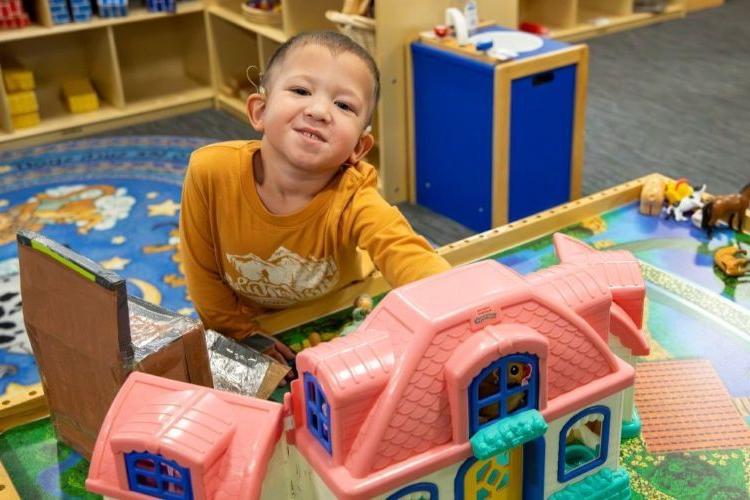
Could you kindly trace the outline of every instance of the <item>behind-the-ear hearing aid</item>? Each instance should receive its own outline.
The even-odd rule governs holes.
[[[246,77],[248,81],[256,90],[262,97],[266,98],[266,91],[265,87],[261,84],[257,84],[252,77],[251,79],[250,71],[259,69],[255,65],[251,65],[246,68]],[[262,82],[263,75],[259,70],[258,72],[258,80]]]
[[[371,133],[372,131],[372,126],[370,125],[368,125],[364,130],[362,134],[362,136],[364,136]]]

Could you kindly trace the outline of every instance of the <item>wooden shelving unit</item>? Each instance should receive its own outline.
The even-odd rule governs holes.
[[[646,13],[634,12],[632,0],[519,0],[519,14],[518,23],[528,21],[542,24],[548,27],[552,38],[571,42],[633,28],[639,27],[683,17],[686,12],[686,0],[670,0],[664,13]]]
[[[264,25],[248,21],[242,13],[240,0],[207,0],[207,18],[212,68],[212,78],[216,92],[216,105],[234,114],[242,119],[246,117],[245,104],[240,96],[229,94],[227,90],[233,88],[232,82],[247,83],[248,75],[257,85],[260,72],[265,70],[266,64],[275,49],[293,35],[305,31],[336,28],[325,19],[325,11],[340,8],[341,0],[284,0],[283,21],[281,27]]]
[[[210,69],[203,3],[198,0],[181,2],[178,14],[149,13],[143,8],[132,9],[127,17],[102,19],[96,18],[88,22],[54,26],[34,26],[24,29],[0,32],[0,70],[7,61],[17,61],[34,73],[41,122],[38,126],[13,130],[4,86],[0,81],[0,149],[81,136],[114,127],[212,106],[214,98]],[[67,110],[61,98],[62,81],[73,78],[89,78],[99,96],[100,108],[92,112],[73,114]]]
[[[284,0],[282,26],[268,26],[248,21],[242,14],[241,0],[179,0],[177,14],[150,13],[141,7],[131,7],[127,17],[102,19],[94,17],[90,22],[53,26],[35,25],[25,29],[0,31],[0,75],[5,59],[17,59],[36,74],[42,119],[41,125],[26,129],[13,130],[5,91],[0,78],[0,149],[74,137],[129,124],[214,106],[227,110],[245,120],[245,104],[236,91],[236,82],[245,83],[247,67],[256,66],[249,74],[256,79],[276,47],[298,32],[320,29],[337,29],[325,17],[325,10],[339,10],[344,0]],[[374,56],[381,70],[382,96],[373,123],[378,146],[368,158],[379,166],[383,193],[389,201],[398,202],[408,199],[407,166],[408,159],[406,93],[406,42],[421,30],[443,22],[444,9],[455,4],[454,0],[377,0]],[[632,12],[632,0],[477,0],[481,17],[513,28],[523,21],[535,21],[550,26],[553,37],[571,41],[682,16],[687,2],[715,2],[719,0],[672,0],[668,11],[662,14],[640,14]],[[58,95],[61,80],[71,77],[87,77],[93,82],[102,103],[98,111],[77,115],[68,113]],[[37,0],[37,6],[45,7],[47,0]]]
[[[686,0],[687,6],[687,11],[690,12],[711,8],[718,7],[724,4],[724,0]]]

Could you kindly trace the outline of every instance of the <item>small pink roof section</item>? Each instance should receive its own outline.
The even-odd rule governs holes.
[[[132,493],[127,489],[122,454],[135,451],[159,454],[190,470],[195,498],[259,498],[267,464],[281,435],[282,405],[154,376],[134,371],[128,378],[115,399],[102,426],[94,451],[86,485],[91,491],[120,498],[144,498],[143,495]]]
[[[453,436],[454,429],[466,429],[466,424],[452,419],[466,419],[466,411],[451,409],[451,401],[458,401],[446,386],[446,373],[466,372],[465,360],[489,349],[497,353],[532,352],[540,356],[540,370],[547,369],[546,386],[539,389],[548,399],[539,401],[546,418],[554,418],[564,410],[590,402],[593,394],[601,398],[632,383],[633,370],[612,354],[605,340],[614,288],[628,281],[618,274],[610,285],[606,259],[600,259],[598,267],[582,262],[562,265],[545,272],[525,277],[494,261],[481,261],[394,290],[383,300],[354,334],[302,352],[296,361],[300,373],[311,372],[322,386],[332,411],[333,464],[347,470],[341,477],[364,478],[393,473],[393,467],[408,459],[452,444],[464,445],[468,436]],[[481,317],[494,317],[488,324],[523,326],[486,339],[490,344],[475,350],[458,349],[478,335],[470,325]],[[318,444],[308,440],[298,426],[298,445],[317,467],[337,495],[343,492],[330,482],[338,472],[325,472]],[[357,422],[348,415],[335,412],[352,404],[363,416]],[[337,440],[336,420],[349,419],[344,434],[355,436]],[[293,386],[293,396],[303,404],[304,395],[300,385]],[[477,372],[489,362],[478,357],[472,359]],[[613,255],[618,265],[625,255]],[[631,272],[632,256],[624,268]],[[558,396],[565,403],[551,404]]]
[[[620,305],[631,318],[638,328],[642,327],[643,304],[645,297],[645,282],[642,276],[639,262],[631,252],[622,250],[596,251],[585,243],[557,232],[553,237],[553,241],[558,257],[562,263],[569,263],[583,265],[591,269],[605,280],[611,290],[614,301]]]

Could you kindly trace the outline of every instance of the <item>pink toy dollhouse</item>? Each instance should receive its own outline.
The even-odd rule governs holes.
[[[494,261],[478,262],[393,290],[354,333],[303,351],[296,360],[300,375],[282,405],[140,374],[131,375],[113,403],[98,438],[87,482],[89,490],[121,498],[308,498],[379,499],[420,498],[628,498],[628,476],[618,465],[621,424],[632,416],[633,366],[620,358],[649,353],[641,328],[645,289],[637,260],[627,251],[598,252],[560,233],[553,239],[561,264],[524,277]]]

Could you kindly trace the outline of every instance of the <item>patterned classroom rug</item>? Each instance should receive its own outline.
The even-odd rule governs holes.
[[[215,140],[211,139],[162,136],[91,138],[0,153],[0,396],[19,386],[28,386],[40,381],[23,324],[19,289],[16,233],[18,229],[34,230],[56,240],[126,278],[129,293],[176,311],[191,313],[175,252],[180,194],[185,170],[192,151]]]

